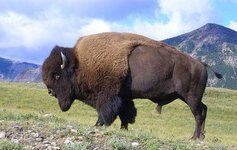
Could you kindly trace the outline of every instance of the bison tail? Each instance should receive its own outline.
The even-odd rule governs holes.
[[[212,67],[207,64],[203,62],[201,62],[204,66],[210,69],[215,75],[218,79],[222,79],[224,77],[219,73],[215,72],[212,68],[210,68]]]
[[[214,72],[215,76],[219,79],[222,79],[224,77],[222,75],[216,72]]]

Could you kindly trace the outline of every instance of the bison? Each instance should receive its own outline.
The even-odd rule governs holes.
[[[179,51],[174,48],[163,43],[140,35],[128,33],[109,32],[85,36],[80,38],[74,47],[70,48],[55,46],[48,57],[44,62],[42,68],[42,75],[43,81],[47,87],[49,94],[57,98],[60,107],[62,111],[67,111],[76,98],[91,106],[97,110],[98,114],[97,126],[111,125],[118,115],[121,121],[121,128],[127,129],[129,123],[134,123],[137,112],[132,99],[139,98],[148,99],[157,104],[158,111],[160,111],[161,107],[177,99],[181,100],[189,106],[194,116],[196,123],[195,131],[191,139],[204,138],[204,128],[207,111],[207,107],[202,101],[203,94],[206,86],[208,76],[207,71],[208,65],[193,58]],[[222,78],[222,76],[212,70],[215,74],[217,78]]]

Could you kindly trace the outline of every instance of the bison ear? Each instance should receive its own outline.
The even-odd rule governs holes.
[[[63,53],[62,51],[61,54],[62,62],[61,69],[64,69],[68,63],[68,59],[67,58]]]

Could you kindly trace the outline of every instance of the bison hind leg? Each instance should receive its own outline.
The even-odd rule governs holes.
[[[161,114],[162,108],[162,106],[158,104],[157,103],[156,110],[159,114]]]
[[[122,106],[122,102],[121,98],[117,96],[114,96],[106,100],[105,99],[101,101],[97,101],[100,103],[97,105],[97,109],[99,116],[98,120],[99,122],[97,123],[101,123],[106,125],[107,126],[111,125],[114,121],[118,115],[121,107]]]
[[[205,122],[207,111],[207,106],[201,102],[197,104],[193,106],[193,105],[190,107],[193,114],[195,118],[196,124],[195,130],[193,135],[191,139],[196,140],[194,139],[198,139],[196,138],[203,140],[205,137],[205,129],[204,131],[205,126]]]

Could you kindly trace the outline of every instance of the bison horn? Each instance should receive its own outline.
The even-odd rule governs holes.
[[[61,69],[64,69],[68,61],[67,62],[67,58],[61,51],[61,56],[63,63],[61,66]]]

